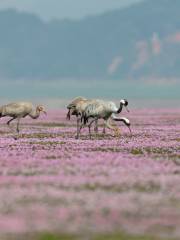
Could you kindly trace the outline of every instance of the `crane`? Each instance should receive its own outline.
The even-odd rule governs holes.
[[[87,101],[87,99],[83,97],[77,97],[75,98],[69,103],[67,107],[68,111],[68,112],[66,117],[69,121],[71,117],[71,115],[76,115],[77,117],[77,113],[78,114],[76,110],[76,106],[79,102],[83,102]]]
[[[71,101],[68,105],[67,107],[68,111],[68,112],[66,117],[69,121],[71,117],[71,115],[75,115],[77,119],[77,133],[76,138],[79,138],[79,126],[81,121],[82,123],[82,116],[85,109],[88,105],[89,104],[94,102],[98,100],[93,99],[95,100],[89,100],[83,97],[77,97]],[[95,132],[98,132],[98,121],[95,121],[95,126],[94,128]]]
[[[36,106],[36,108],[34,108],[33,104],[30,102],[13,102],[15,103],[10,103],[6,105],[1,106],[0,109],[0,118],[5,117],[12,117],[10,118],[12,119],[8,120],[7,125],[10,126],[10,124],[13,120],[17,119],[17,125],[16,130],[19,135],[19,129],[20,119],[22,118],[26,118],[24,117],[29,116],[33,119],[37,119],[40,115],[41,111],[42,112],[45,114],[47,114],[44,107],[41,105]]]
[[[114,102],[99,100],[97,100],[93,102],[88,104],[85,108],[82,116],[84,121],[81,125],[78,132],[77,136],[79,136],[80,132],[80,131],[85,124],[87,123],[89,118],[93,118],[93,120],[88,124],[89,130],[89,136],[91,139],[91,126],[94,121],[98,121],[99,119],[103,119],[104,121],[104,133],[105,131],[105,126],[115,131],[115,135],[119,136],[120,135],[119,130],[117,127],[113,127],[111,124],[110,126],[109,119],[112,117],[113,120],[118,121],[122,121],[127,125],[129,120],[124,118],[120,118],[120,119],[115,117],[114,114],[119,114],[122,110],[123,106],[125,106],[127,110],[128,111],[129,111],[127,107],[128,103],[129,102],[125,99],[121,99],[120,102],[119,109]]]

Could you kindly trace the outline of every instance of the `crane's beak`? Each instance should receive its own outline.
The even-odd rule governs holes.
[[[130,112],[127,106],[125,106],[127,112]]]
[[[132,132],[130,126],[128,126],[128,128],[130,132],[130,133],[132,137]]]

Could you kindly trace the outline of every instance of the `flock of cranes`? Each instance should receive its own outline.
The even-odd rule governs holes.
[[[81,129],[87,124],[88,124],[89,131],[89,136],[91,139],[91,127],[94,121],[95,123],[95,129],[94,127],[95,132],[98,132],[98,120],[103,118],[104,124],[103,132],[105,135],[105,131],[106,127],[113,130],[114,131],[116,136],[120,136],[119,128],[110,124],[111,119],[115,121],[121,121],[129,128],[130,132],[131,132],[129,119],[122,117],[118,118],[115,114],[119,114],[122,110],[124,105],[128,112],[129,110],[127,109],[128,101],[125,99],[120,100],[120,104],[118,109],[114,102],[97,99],[89,100],[83,97],[78,97],[73,100],[67,107],[68,108],[67,119],[69,119],[70,121],[71,115],[75,115],[77,118],[77,133],[76,138],[78,139],[79,138]],[[88,123],[89,119],[93,119],[89,123]]]
[[[127,110],[128,101],[125,99],[120,100],[119,108],[116,106],[114,102],[106,101],[98,99],[87,99],[83,97],[78,97],[73,99],[71,103],[67,106],[68,111],[67,115],[67,119],[70,120],[72,115],[75,115],[77,119],[77,131],[76,138],[78,139],[80,135],[81,129],[87,125],[89,129],[89,136],[91,139],[91,127],[94,122],[95,124],[94,130],[97,134],[98,130],[98,122],[101,118],[104,122],[103,132],[105,135],[106,127],[113,130],[115,132],[115,136],[119,136],[120,134],[119,128],[110,124],[110,120],[117,121],[121,121],[128,127],[131,133],[129,118],[122,117],[118,117],[114,114],[119,114],[122,110],[124,106]],[[19,135],[19,126],[21,118],[25,118],[27,115],[33,119],[37,119],[40,115],[41,111],[42,113],[47,114],[44,107],[40,105],[34,107],[32,103],[28,102],[18,102],[12,103],[0,107],[0,118],[5,117],[12,117],[7,123],[8,126],[10,126],[10,123],[16,119],[17,121],[16,131]],[[14,138],[17,139],[17,137]]]

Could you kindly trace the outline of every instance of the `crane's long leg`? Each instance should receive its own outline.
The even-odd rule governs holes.
[[[16,130],[19,135],[20,129],[19,131],[20,118],[18,118],[17,122],[17,126]]]
[[[106,132],[106,123],[104,121],[103,128],[103,134],[107,133]]]
[[[115,126],[113,126],[114,128],[115,134],[118,138],[120,135],[120,128],[118,128],[118,126],[113,120],[113,124],[112,122],[113,118],[110,118],[109,121],[110,122]]]
[[[17,124],[16,129],[18,136],[14,136],[14,139],[17,140],[19,135],[20,129],[19,131],[20,118],[17,119]]]
[[[8,121],[7,124],[11,129],[12,131],[14,130],[10,127],[10,123],[14,120],[17,118],[16,117],[14,117]],[[19,120],[18,118],[17,129],[20,129],[19,128]],[[15,135],[14,139],[17,140],[17,137]],[[18,131],[20,130],[16,130]],[[20,132],[18,132],[18,133],[19,133]]]
[[[80,135],[81,130],[84,126],[85,128],[85,124],[83,120],[83,119],[82,115],[80,119],[79,117],[79,120],[77,130],[77,134],[76,139],[78,139]],[[79,125],[80,122],[82,122],[80,126]]]
[[[108,123],[108,126],[114,127],[110,125],[110,117],[108,120],[104,120],[103,133],[104,135],[106,132],[106,127]],[[109,128],[112,129],[114,130],[114,128]]]
[[[95,124],[94,129],[95,133],[98,133],[98,119],[95,119]],[[87,118],[87,122],[88,124],[88,120]],[[85,126],[84,124],[82,127]]]
[[[79,127],[79,134],[80,136],[81,129],[86,126],[84,124],[80,124],[82,125]]]
[[[96,118],[92,120],[88,126],[89,130],[89,136],[91,140],[91,126],[93,122],[98,121],[98,118]]]
[[[109,126],[114,127],[112,126],[111,126],[110,121],[113,119],[109,118],[108,120],[104,120],[103,133],[104,135],[106,132],[106,127],[108,123],[108,127]],[[109,128],[115,130],[116,126],[117,127],[116,123],[114,128]],[[116,131],[117,131],[117,130],[116,129]]]
[[[76,139],[78,139],[80,134],[80,131],[82,127],[81,126],[83,125],[79,126],[79,124],[81,120],[81,118],[77,117],[77,132]]]
[[[89,125],[88,124],[90,139],[91,137],[91,129],[90,129],[93,122],[95,121],[95,128],[97,132],[98,130],[98,118],[96,118],[92,120]],[[76,138],[78,139],[82,128],[85,127],[84,121],[77,129],[77,134]]]
[[[97,134],[98,132],[98,119],[96,119],[95,122],[94,130]]]

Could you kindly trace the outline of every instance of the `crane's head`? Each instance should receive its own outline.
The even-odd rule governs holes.
[[[47,115],[47,111],[46,113],[44,106],[40,105],[38,105],[36,109],[38,110],[36,111],[42,112],[46,115]]]
[[[128,119],[124,117],[123,118],[122,116],[121,121],[123,121],[126,126],[128,127],[131,134],[132,136],[132,132],[130,127],[131,125],[131,124],[129,120],[130,119]]]
[[[131,134],[132,137],[132,132],[130,127],[131,125],[130,120],[128,118],[122,117],[119,118],[114,116],[111,118],[115,121],[121,121],[122,122],[128,127]]]
[[[128,101],[126,99],[122,99],[121,101],[120,99],[120,105],[121,103],[124,107],[125,105],[125,107],[128,113],[129,111],[128,107],[127,109]]]

